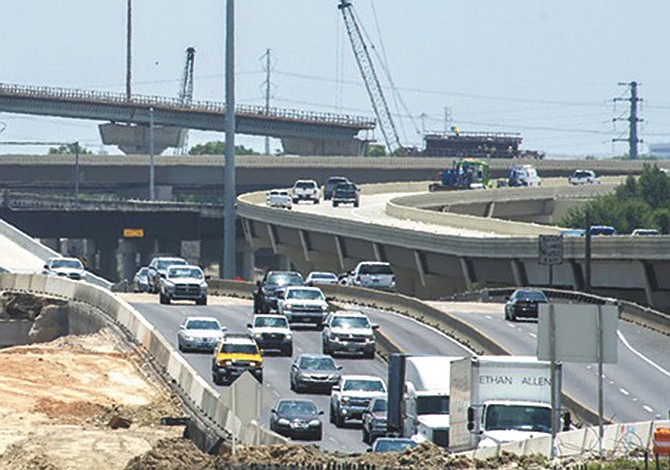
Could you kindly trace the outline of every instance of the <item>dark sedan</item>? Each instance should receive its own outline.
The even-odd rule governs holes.
[[[292,390],[299,392],[310,390],[330,393],[332,387],[339,382],[341,374],[342,366],[337,366],[332,358],[328,355],[302,354],[292,363],[290,371],[290,385]]]
[[[309,400],[280,400],[271,412],[270,425],[271,430],[288,437],[292,438],[322,440],[322,422],[320,417],[324,412],[317,409],[313,401]]]
[[[527,289],[517,289],[507,300],[504,311],[506,320],[515,321],[518,317],[533,318],[538,318],[538,305],[541,303],[547,303],[548,300],[545,294],[541,290]]]
[[[387,430],[387,398],[375,398],[370,403],[367,408],[363,413],[362,418],[362,427],[363,441],[367,444],[371,444],[379,437],[384,436]]]

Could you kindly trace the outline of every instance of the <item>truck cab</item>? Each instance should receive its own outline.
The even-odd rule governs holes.
[[[551,404],[523,401],[499,400],[491,400],[484,404],[480,416],[479,431],[480,437],[478,447],[491,447],[503,443],[523,440],[535,437],[551,435]],[[474,429],[478,426],[473,423]]]

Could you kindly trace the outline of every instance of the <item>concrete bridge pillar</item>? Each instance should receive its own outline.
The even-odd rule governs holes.
[[[118,252],[121,256],[121,275],[122,279],[132,282],[134,275],[138,268],[137,263],[137,257],[138,247],[136,241],[131,239],[122,239],[119,244]]]
[[[99,250],[99,274],[104,278],[112,282],[117,282],[119,275],[118,270],[117,255],[118,239],[111,237],[102,238],[96,239],[96,244]]]

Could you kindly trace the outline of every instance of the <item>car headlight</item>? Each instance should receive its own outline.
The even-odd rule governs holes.
[[[320,421],[318,419],[314,419],[314,420],[309,421],[308,425],[312,427],[314,426],[318,426],[320,425]]]
[[[87,273],[85,272],[81,272],[80,275],[81,278],[85,278],[87,277]]]
[[[292,311],[293,307],[292,305],[288,304],[284,304],[283,309],[286,311]]]
[[[287,426],[290,425],[290,421],[284,418],[280,418],[278,421],[278,424]]]
[[[292,339],[292,335],[291,333],[287,333],[285,336],[285,337],[287,340],[291,340]]]
[[[184,337],[186,341],[193,341],[194,339],[194,337],[189,335],[185,335]]]
[[[349,402],[350,398],[348,397],[342,397],[340,401],[341,404],[345,404],[345,403]]]
[[[207,283],[203,281],[200,285],[201,290],[202,289],[206,289],[208,288],[208,284]]]
[[[259,338],[263,335],[259,332],[255,332],[257,333],[254,333],[254,337],[257,338]]]
[[[321,306],[322,311],[326,311],[328,309],[328,305],[324,305],[326,304],[322,305]]]
[[[222,363],[226,366],[231,366],[232,364],[232,360],[227,360]]]

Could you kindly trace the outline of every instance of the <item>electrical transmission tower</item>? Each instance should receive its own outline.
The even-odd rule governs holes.
[[[270,74],[271,66],[271,53],[270,49],[266,49],[266,52],[264,56],[265,62],[264,66],[266,75],[264,84],[265,90],[265,114],[269,115],[270,108],[271,88]],[[265,135],[265,154],[270,156],[270,137]]]
[[[635,80],[628,83],[619,83],[620,86],[625,86],[630,88],[630,98],[614,98],[613,102],[623,101],[627,101],[631,104],[628,118],[614,118],[613,121],[629,121],[629,135],[627,139],[619,138],[612,139],[614,142],[619,141],[627,141],[629,144],[628,158],[632,160],[638,158],[638,144],[643,142],[638,136],[637,123],[644,121],[638,117],[638,103],[642,101],[642,99],[638,97],[638,84]]]

